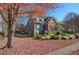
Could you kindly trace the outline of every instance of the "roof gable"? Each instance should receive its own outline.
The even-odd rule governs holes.
[[[55,18],[51,17],[48,17],[43,21],[47,23],[48,22],[51,20],[53,20],[56,24],[56,22]]]
[[[37,17],[35,22],[38,23],[47,23],[51,20],[55,22],[56,23],[57,23],[54,17],[50,17],[44,16],[41,16]],[[40,21],[41,18],[42,21]]]

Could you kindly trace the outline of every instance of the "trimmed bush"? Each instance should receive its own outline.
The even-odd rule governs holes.
[[[79,33],[75,34],[77,40],[79,38],[79,34],[77,34]]]
[[[46,36],[46,39],[51,39],[51,36],[47,35],[49,36]]]
[[[39,39],[44,40],[53,39],[57,40],[55,39],[66,39],[64,40],[69,39],[76,39],[77,38],[78,39],[79,38],[79,34],[72,34],[64,32],[60,30],[59,30],[52,32],[49,30],[50,31],[46,31],[45,34],[41,35],[37,35],[36,38]]]
[[[65,39],[65,40],[70,38],[67,36],[62,36],[61,39]]]
[[[58,39],[58,36],[57,35],[53,35],[52,34],[51,39]]]
[[[75,39],[76,37],[76,36],[72,34],[73,35],[69,35],[69,39]]]
[[[39,39],[44,40],[47,38],[44,36],[43,36]]]
[[[40,39],[44,36],[40,35],[38,35],[33,38],[37,39]]]

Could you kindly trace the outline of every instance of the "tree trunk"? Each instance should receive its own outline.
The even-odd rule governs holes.
[[[7,44],[7,48],[12,48],[13,46],[14,33],[15,26],[15,22],[14,21],[12,25],[11,22],[10,22],[8,26],[9,26],[8,29],[8,37]]]
[[[7,43],[6,47],[8,48],[12,48],[13,46],[14,33],[15,29],[15,23],[14,14],[11,14],[14,12],[11,10],[9,11],[8,12],[8,36]]]

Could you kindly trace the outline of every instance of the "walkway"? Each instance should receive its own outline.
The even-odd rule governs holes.
[[[48,53],[48,55],[67,55],[71,53],[73,51],[77,51],[75,50],[79,49],[79,42],[76,43],[65,47],[52,52]]]

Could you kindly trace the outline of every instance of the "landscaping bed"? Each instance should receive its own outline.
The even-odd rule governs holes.
[[[18,38],[16,37],[14,41],[14,47],[10,49],[6,48],[2,50],[0,50],[0,54],[3,55],[36,55],[43,54],[41,55],[47,54],[53,51],[66,46],[74,43],[79,42],[79,40],[73,39],[75,40],[36,40],[32,38]],[[2,42],[3,41],[1,38],[0,41],[0,47],[1,47],[7,43],[4,42],[6,41]]]
[[[79,39],[79,33],[71,33],[60,30],[53,31],[50,30],[46,31],[42,34],[40,33],[33,37],[38,40],[63,40],[61,39],[65,40],[68,40]]]

